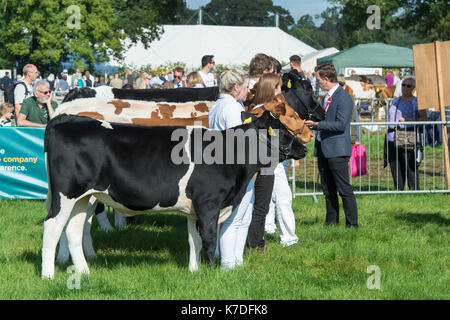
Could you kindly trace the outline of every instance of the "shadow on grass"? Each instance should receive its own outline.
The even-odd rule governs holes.
[[[408,223],[421,225],[425,225],[431,223],[436,224],[440,226],[449,226],[450,224],[450,219],[443,217],[438,213],[407,213],[409,214],[404,214],[396,216],[395,219],[404,221]]]
[[[159,213],[155,214],[138,216],[135,223],[124,228],[110,233],[106,233],[99,229],[98,225],[94,224],[91,231],[94,247],[97,254],[97,259],[88,261],[88,265],[111,269],[118,265],[132,266],[140,264],[163,264],[175,262],[179,267],[188,269],[189,261],[189,249],[186,217],[180,214]],[[41,247],[38,252],[30,250],[23,252],[19,259],[32,263],[35,267],[36,273],[40,275],[41,269]],[[73,263],[69,259],[69,262],[61,266],[56,265],[55,267],[65,271],[67,267]],[[202,251],[201,256],[200,260],[202,260]]]

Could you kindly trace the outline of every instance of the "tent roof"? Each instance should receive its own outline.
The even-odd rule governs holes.
[[[339,52],[339,50],[333,47],[329,48],[323,49],[322,50],[311,53],[308,54],[302,57],[302,63],[301,65],[303,70],[307,72],[309,71],[313,72],[319,58],[327,56]]]
[[[367,44],[361,44],[340,52],[321,58],[317,60],[317,64],[330,63],[334,64],[336,70],[339,72],[339,69],[347,67],[413,67],[414,65],[412,49],[379,43],[371,43]]]
[[[205,55],[210,54],[214,55],[217,64],[232,65],[248,64],[253,56],[258,53],[263,53],[277,58],[280,62],[289,61],[289,57],[294,54],[304,55],[318,51],[276,27],[217,26],[207,25],[163,25],[164,31],[159,41],[152,42],[149,49],[145,49],[141,43],[133,46],[125,53],[125,63],[137,66],[148,65],[157,66],[169,62],[185,62],[188,68],[201,68],[201,58]]]

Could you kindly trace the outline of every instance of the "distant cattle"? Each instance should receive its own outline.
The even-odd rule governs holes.
[[[356,98],[362,98],[366,99],[371,98],[377,98],[377,97],[381,91],[382,88],[386,87],[385,85],[381,84],[374,85],[372,84],[360,81],[350,80],[346,80],[344,84],[350,87],[353,94],[352,96]],[[347,90],[347,92],[349,92],[350,93],[351,92]]]
[[[197,127],[148,127],[130,124],[111,123],[85,117],[62,115],[53,118],[46,127],[44,143],[49,187],[47,202],[48,215],[44,223],[42,254],[42,278],[53,278],[56,246],[62,231],[66,229],[71,256],[77,272],[90,273],[82,249],[83,230],[86,219],[88,200],[92,196],[129,216],[153,212],[177,211],[187,215],[190,247],[189,271],[197,271],[200,248],[204,248],[205,261],[210,264],[214,257],[218,222],[223,221],[241,201],[248,183],[257,171],[268,164],[264,164],[259,152],[249,152],[256,144],[245,138],[241,149],[234,144],[216,144],[214,139],[198,139],[206,135],[218,135],[224,142],[229,134],[233,136],[237,129],[246,134],[256,135],[257,147],[269,149],[271,154],[278,153],[276,160],[281,161],[291,158],[300,159],[306,155],[307,150],[277,118],[283,112],[282,108],[277,108],[281,113],[267,111],[260,117],[250,122],[228,130],[220,131]],[[208,164],[194,162],[196,150],[203,154],[207,149],[211,151],[213,145],[221,161]],[[248,161],[253,154],[256,158],[255,164]],[[244,157],[245,162],[240,164],[236,157]],[[173,139],[175,135],[187,137],[181,140]],[[174,161],[174,154],[179,156],[178,162]]]

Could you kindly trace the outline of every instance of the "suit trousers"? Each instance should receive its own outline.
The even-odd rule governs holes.
[[[316,146],[318,159],[318,165],[322,186],[326,201],[326,225],[335,225],[339,223],[339,209],[338,192],[342,199],[344,212],[345,214],[347,227],[358,227],[358,213],[356,199],[354,195],[352,186],[349,179],[349,157],[326,158],[323,154],[321,147],[321,143],[317,142]]]

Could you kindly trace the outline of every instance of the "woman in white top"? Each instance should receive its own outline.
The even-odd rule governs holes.
[[[230,269],[243,264],[243,254],[253,209],[254,197],[254,183],[252,178],[247,187],[246,192],[241,202],[224,222],[220,231],[219,245],[221,260],[221,267],[224,269]],[[237,101],[244,101],[248,94],[248,90],[249,77],[244,71],[236,70],[227,67],[220,77],[221,81],[219,98],[211,107],[209,113],[209,125],[211,129],[225,130],[242,124],[241,113],[244,109],[243,105]]]

